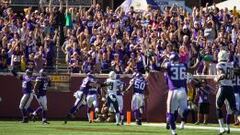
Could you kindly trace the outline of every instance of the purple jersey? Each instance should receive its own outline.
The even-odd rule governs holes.
[[[168,63],[167,68],[167,81],[169,89],[170,90],[174,90],[182,87],[185,88],[186,88],[187,80],[186,78],[187,74],[187,65],[183,64],[180,64]]]
[[[143,76],[137,76],[133,78],[130,82],[132,85],[133,83],[133,92],[136,93],[144,94],[145,89],[147,84],[147,82],[144,78]]]
[[[87,77],[85,78],[84,78],[80,87],[80,91],[83,91],[84,94],[87,94],[90,88],[91,89],[93,88],[88,84],[95,82],[94,78],[92,77]]]
[[[33,84],[32,86],[33,77],[30,77],[26,75],[23,75],[22,78],[22,92],[25,94],[33,93],[32,92]]]
[[[37,95],[40,96],[45,96],[47,91],[47,88],[49,83],[49,79],[46,77],[37,77],[36,80],[36,82],[39,82],[40,84],[38,88],[38,92]]]
[[[124,82],[118,79],[117,82],[117,86],[118,92],[117,90],[117,95],[124,95],[122,93],[124,85]]]
[[[233,81],[234,89],[234,93],[240,93],[240,76],[236,76],[236,74]]]

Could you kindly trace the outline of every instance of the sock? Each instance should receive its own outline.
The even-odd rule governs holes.
[[[141,114],[139,110],[135,110],[134,113],[135,120],[140,120],[141,118]]]
[[[120,114],[118,113],[115,114],[116,124],[119,124],[120,118]]]
[[[188,113],[189,115],[189,110],[186,110],[184,111],[182,116],[184,116],[180,119],[185,122],[187,121]],[[192,114],[193,114],[193,113],[192,112]]]
[[[42,121],[46,121],[46,111],[43,110],[42,113]]]
[[[88,121],[92,120],[91,119],[90,117],[90,113],[87,113]]]
[[[184,129],[185,122],[183,121],[181,121],[179,128],[182,129]]]
[[[24,109],[20,109],[21,113],[23,118],[27,118],[26,114],[26,110]]]
[[[227,131],[228,130],[230,130],[230,124],[226,124]]]
[[[167,119],[168,124],[169,123],[171,130],[175,130],[176,128],[175,120],[174,115],[175,114],[169,113],[168,112]]]
[[[220,128],[220,132],[223,132],[224,130],[223,123],[224,125],[223,119],[218,119],[219,124]]]
[[[176,111],[175,110],[174,115],[175,120],[177,120],[178,116],[178,111]],[[182,119],[182,118],[181,117],[181,119]]]
[[[171,130],[172,134],[173,135],[175,135],[176,134],[176,130]]]
[[[231,114],[227,114],[226,117],[226,124],[230,124],[231,122]]]
[[[122,112],[120,114],[122,122],[124,119],[124,114]]]

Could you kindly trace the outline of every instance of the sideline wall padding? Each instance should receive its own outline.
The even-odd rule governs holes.
[[[145,112],[142,118],[148,122],[165,122],[166,110],[167,87],[165,81],[163,77],[163,73],[150,73],[148,78],[149,84],[148,90],[149,88],[149,96],[146,100]],[[0,75],[0,97],[3,99],[0,103],[0,118],[16,118],[21,116],[18,108],[20,100],[22,95],[21,90],[21,82],[12,76],[6,75]],[[84,77],[71,77],[70,84],[70,92],[48,92],[47,98],[48,100],[48,118],[64,118],[69,110],[72,106],[75,100],[73,94],[79,87],[83,78]],[[129,91],[124,97],[124,112],[126,117],[126,112],[131,110],[131,101],[132,91]],[[216,122],[215,107],[215,96],[213,93],[210,98],[211,98],[211,104],[210,108],[211,108],[209,119],[212,122]],[[86,108],[84,107],[79,111],[78,119],[86,119]],[[35,98],[31,106],[35,109],[38,105]],[[123,80],[127,85],[130,79],[130,78],[124,76]],[[214,88],[215,84],[211,81],[209,81]],[[98,78],[102,81],[106,80],[103,78]]]

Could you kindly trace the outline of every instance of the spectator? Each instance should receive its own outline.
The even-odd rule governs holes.
[[[35,55],[34,58],[35,64],[35,68],[36,72],[38,72],[45,67],[46,63],[46,57],[45,52],[43,46],[41,46],[40,45],[39,50]]]
[[[94,64],[92,60],[92,57],[90,56],[88,56],[87,61],[84,61],[82,67],[82,69],[83,73],[87,73],[95,71],[94,70]]]
[[[197,122],[195,123],[196,125],[200,124],[202,118],[203,116],[203,124],[205,124],[205,126],[208,122],[209,106],[210,105],[209,102],[210,89],[207,85],[207,84],[206,80],[202,80],[201,85],[202,86],[196,89],[198,89],[197,91],[196,100],[195,98],[197,105],[198,103],[198,111]]]
[[[80,71],[80,65],[79,56],[77,52],[74,52],[72,56],[71,57],[70,64],[69,62],[70,67],[69,67],[72,73],[79,73]],[[86,70],[86,72],[90,71],[92,69],[87,70],[89,71]]]
[[[190,65],[195,61],[197,57],[201,56],[204,60],[199,67],[199,74],[215,74],[215,67],[217,60],[217,54],[221,48],[231,52],[232,57],[239,54],[239,45],[240,37],[239,28],[240,22],[235,9],[232,13],[228,9],[220,10],[215,6],[211,8],[194,7],[192,14],[186,12],[181,8],[175,5],[169,8],[165,8],[163,12],[150,8],[146,11],[142,13],[136,12],[132,6],[129,12],[125,12],[120,8],[115,11],[109,8],[104,11],[99,4],[94,4],[87,10],[84,8],[77,8],[69,7],[68,1],[59,0],[59,8],[54,7],[51,0],[50,0],[48,7],[42,7],[43,1],[40,2],[40,9],[34,10],[31,8],[24,9],[24,15],[19,15],[7,5],[3,3],[0,7],[0,37],[2,40],[0,44],[0,49],[4,49],[7,53],[7,67],[12,66],[16,68],[20,67],[16,64],[22,60],[16,61],[16,50],[16,42],[20,51],[17,55],[24,56],[23,60],[27,62],[30,54],[34,54],[35,60],[35,64],[46,67],[50,69],[54,68],[56,56],[56,45],[59,44],[66,56],[66,63],[70,67],[73,53],[76,52],[79,56],[79,63],[84,63],[89,66],[87,55],[91,56],[91,65],[95,65],[90,69],[98,73],[106,73],[113,68],[118,73],[131,73],[133,68],[138,68],[143,74],[148,70],[159,70],[159,66],[163,61],[168,59],[170,54],[174,52],[179,53],[181,62]],[[134,63],[131,56],[132,52],[135,56]],[[66,10],[63,10],[63,6],[66,2]],[[40,47],[43,53],[39,53]],[[85,66],[84,70],[88,70]],[[35,65],[37,71],[37,66]]]

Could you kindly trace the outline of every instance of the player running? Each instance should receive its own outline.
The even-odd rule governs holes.
[[[169,123],[172,135],[177,135],[176,130],[176,125],[175,123],[176,119],[174,115],[174,114],[177,110],[185,120],[187,117],[188,112],[187,101],[187,95],[186,91],[187,83],[187,72],[195,70],[198,65],[199,61],[197,60],[196,64],[193,66],[189,68],[188,67],[186,64],[183,64],[179,63],[179,58],[178,54],[174,54],[176,53],[170,55],[170,61],[171,62],[163,63],[162,68],[166,70],[168,87],[169,87],[167,102],[167,122]]]
[[[109,78],[106,80],[102,86],[106,86],[107,88],[106,92],[106,96],[107,104],[108,108],[113,108],[115,112],[116,125],[121,125],[119,124],[120,120],[120,116],[119,105],[117,97],[117,93],[119,84],[117,79],[116,78],[117,75],[116,74],[114,71],[111,71],[109,74]]]
[[[50,80],[47,75],[46,71],[43,69],[42,68],[39,72],[40,75],[36,78],[36,80],[33,91],[36,98],[40,106],[35,112],[34,110],[33,117],[37,115],[37,111],[41,111],[42,115],[42,124],[49,124],[49,122],[47,122],[46,114],[47,110],[47,98],[46,93],[47,95],[47,89],[49,85],[50,87]]]
[[[88,93],[89,89],[90,89],[96,86],[96,84],[94,80],[94,76],[90,73],[89,74],[88,72],[87,77],[84,78],[81,85],[79,90],[78,90],[74,93],[74,97],[76,98],[75,102],[73,106],[70,110],[70,111],[67,115],[65,119],[64,123],[67,124],[67,121],[70,119],[74,118],[76,114],[80,108],[81,107],[85,105],[86,105],[86,97]]]
[[[130,88],[133,88],[133,94],[131,104],[131,108],[134,113],[135,119],[137,125],[142,125],[142,117],[144,105],[145,104],[144,99],[145,99],[144,96],[145,92],[147,92],[147,81],[144,77],[140,72],[135,72],[137,73],[133,74],[133,78],[130,81],[130,83],[126,91],[129,91]]]
[[[221,135],[227,132],[227,133],[230,133],[230,116],[229,109],[227,109],[228,111],[228,115],[226,119],[226,123],[227,131],[224,128],[223,123],[224,125],[223,118],[223,114],[221,109],[225,102],[226,107],[231,109],[232,112],[238,116],[239,116],[239,112],[238,112],[236,107],[233,87],[234,73],[234,68],[233,63],[229,62],[228,63],[229,56],[226,50],[221,50],[218,55],[218,63],[216,66],[217,71],[217,75],[214,80],[217,82],[218,82],[219,88],[216,97],[216,103],[217,115],[220,128],[219,131],[219,135]]]

